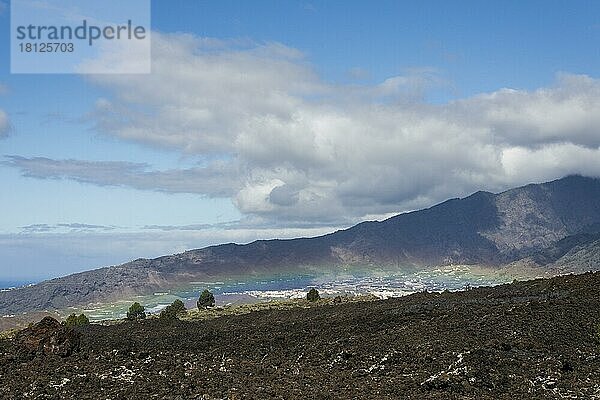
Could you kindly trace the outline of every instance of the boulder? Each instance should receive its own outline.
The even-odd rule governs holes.
[[[32,356],[39,355],[57,355],[62,357],[66,357],[79,350],[80,342],[80,333],[71,328],[68,328],[52,317],[44,317],[41,321],[34,325],[19,332],[15,338],[15,342],[22,353]]]

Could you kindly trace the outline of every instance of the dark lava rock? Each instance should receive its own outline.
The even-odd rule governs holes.
[[[51,317],[45,317],[38,323],[18,333],[15,339],[16,344],[20,354],[32,356],[37,355],[57,355],[63,357],[68,356],[79,349],[80,343],[80,334],[73,329],[65,327],[58,321]]]
[[[24,359],[14,357],[17,340],[0,340],[0,400],[42,399],[115,400],[186,399],[276,399],[471,400],[503,400],[598,399],[600,384],[600,346],[596,338],[600,321],[600,272],[522,282],[453,293],[420,293],[400,298],[292,309],[274,309],[197,321],[173,320],[166,323],[158,319],[102,325],[94,324],[77,328],[81,335],[81,350],[68,357],[49,356]],[[51,318],[19,335],[20,343],[30,342],[34,352],[60,342],[60,332],[67,332]],[[554,298],[545,297],[551,287],[565,295]]]

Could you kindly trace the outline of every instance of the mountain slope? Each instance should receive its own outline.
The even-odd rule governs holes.
[[[548,183],[528,185],[498,194],[479,192],[463,199],[453,199],[424,210],[399,215],[380,222],[367,222],[341,232],[337,232],[329,237],[331,244],[344,250],[343,254],[350,254],[355,258],[378,263],[390,263],[394,261],[400,264],[431,265],[456,263],[498,265],[532,254],[568,236],[587,231],[600,231],[600,179],[587,178],[579,176],[571,176]]]
[[[507,259],[513,259],[525,255],[531,254],[565,237],[582,232],[597,230],[600,212],[600,180],[575,176],[571,176],[555,181],[537,185],[528,185],[524,187],[510,190],[496,196],[496,204],[501,224],[494,229],[482,233],[484,236],[494,241],[497,248]]]
[[[528,268],[542,268],[547,271],[551,271],[555,274],[572,273],[579,273],[600,270],[600,233],[581,233],[564,238],[553,244],[549,247],[536,253],[531,256],[520,259],[510,265],[517,269]]]
[[[479,192],[462,199],[452,199],[427,209],[398,215],[381,222],[365,222],[348,229],[315,238],[258,241],[245,245],[229,244],[214,246],[150,260],[140,259],[118,266],[99,269],[52,280],[30,287],[0,293],[0,312],[5,314],[34,310],[60,308],[72,305],[117,299],[136,294],[150,293],[180,283],[226,275],[253,275],[308,268],[327,269],[345,265],[386,266],[395,268],[455,264],[474,264],[496,267],[546,251],[562,239],[582,233],[600,232],[600,179],[571,176],[552,182],[528,185],[498,194]],[[587,259],[597,253],[591,248],[574,259]],[[573,267],[573,259],[563,260],[565,265]]]

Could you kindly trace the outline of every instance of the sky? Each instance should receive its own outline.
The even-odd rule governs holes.
[[[363,220],[381,219],[481,190],[499,191],[532,182],[543,182],[571,174],[600,175],[600,1],[294,1],[288,0],[152,1],[152,74],[10,74],[10,4],[0,0],[0,280],[39,280],[143,257],[153,257],[219,243],[318,235],[347,227]]]

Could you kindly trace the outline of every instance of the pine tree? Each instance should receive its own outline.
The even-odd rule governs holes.
[[[132,320],[136,320],[145,319],[146,317],[145,308],[138,303],[139,302],[134,302],[127,312],[127,319]]]
[[[215,299],[213,294],[207,289],[205,289],[201,294],[197,302],[197,306],[199,310],[205,309],[209,307],[211,307],[215,305]]]

